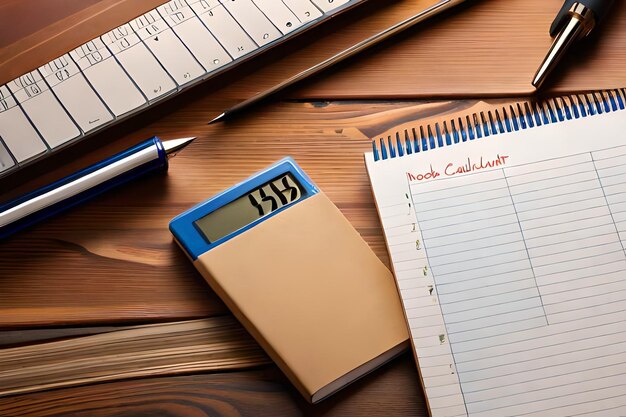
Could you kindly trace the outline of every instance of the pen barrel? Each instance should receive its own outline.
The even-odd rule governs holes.
[[[82,170],[0,206],[0,240],[38,222],[53,216],[140,176],[156,171],[163,171],[168,168],[167,155],[161,142],[156,136],[135,146]]]

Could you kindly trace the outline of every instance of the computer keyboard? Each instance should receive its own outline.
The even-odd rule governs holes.
[[[23,166],[42,159],[54,152],[151,106],[187,88],[231,69],[239,63],[272,47],[342,11],[367,0],[171,0],[152,10],[5,84],[0,86],[0,177],[16,172]]]

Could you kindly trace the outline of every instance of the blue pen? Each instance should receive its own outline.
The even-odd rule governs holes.
[[[68,209],[76,205],[94,197],[110,189],[148,173],[159,170],[163,171],[167,170],[169,157],[192,142],[195,138],[185,138],[170,140],[162,142],[159,138],[154,137],[107,159],[0,206],[0,240],[20,230]]]

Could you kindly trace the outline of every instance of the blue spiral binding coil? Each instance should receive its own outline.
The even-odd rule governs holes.
[[[386,138],[381,138],[372,141],[374,161],[396,158],[437,148],[509,132],[517,131],[565,121],[618,111],[626,109],[626,88],[583,94],[577,94],[553,98],[537,103],[526,102],[505,106],[484,112],[476,113],[444,121],[410,128],[395,133],[395,139],[390,135]]]

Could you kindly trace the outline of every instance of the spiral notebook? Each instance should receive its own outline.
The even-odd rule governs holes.
[[[581,96],[561,97],[536,106],[502,107],[496,111],[453,118],[440,125],[411,127],[393,137],[373,141],[373,151],[365,155],[366,163],[412,340],[422,382],[432,416],[625,416],[626,408],[626,90],[622,89]]]

